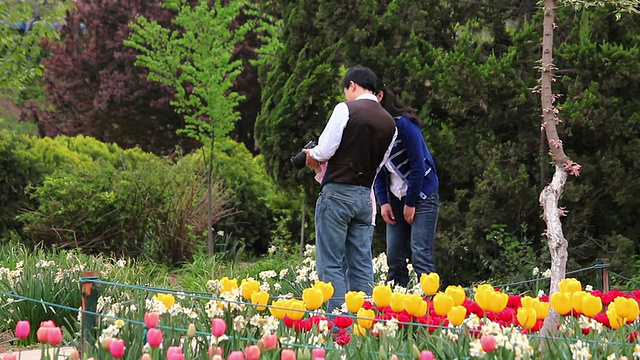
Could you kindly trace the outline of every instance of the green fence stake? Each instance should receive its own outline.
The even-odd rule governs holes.
[[[82,295],[82,309],[90,313],[83,312],[81,324],[82,328],[81,358],[84,358],[86,344],[92,347],[95,343],[95,336],[97,329],[97,320],[98,316],[94,314],[97,313],[97,302],[99,294],[98,285],[94,281],[99,279],[96,271],[82,272],[82,281],[81,285]]]

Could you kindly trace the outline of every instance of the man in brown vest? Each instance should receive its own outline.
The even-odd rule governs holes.
[[[342,306],[346,291],[362,291],[371,296],[373,278],[371,240],[373,231],[371,189],[376,174],[388,156],[396,131],[394,119],[380,106],[375,95],[377,80],[376,75],[368,68],[359,65],[350,69],[344,77],[342,84],[347,101],[337,104],[315,148],[302,150],[307,154],[307,166],[314,169],[327,161],[327,168],[322,183],[322,189],[317,201],[315,210],[316,232],[316,265],[319,279],[325,282],[331,282],[334,288],[334,294],[327,304],[327,313]]]

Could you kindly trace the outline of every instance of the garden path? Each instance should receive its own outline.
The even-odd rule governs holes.
[[[22,350],[20,360],[41,360],[41,349],[34,349],[32,350]],[[67,359],[69,355],[73,349],[72,347],[61,347],[59,354],[59,359]],[[53,360],[54,350],[50,348],[50,358]]]

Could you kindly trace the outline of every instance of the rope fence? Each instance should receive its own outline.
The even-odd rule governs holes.
[[[161,294],[170,294],[180,297],[238,305],[249,307],[262,307],[270,309],[291,310],[285,307],[241,301],[237,301],[221,298],[210,292],[196,291],[183,291],[174,289],[127,284],[99,279],[97,272],[83,272],[80,280],[82,295],[82,305],[80,309],[20,295],[0,291],[0,295],[25,301],[29,301],[44,306],[81,313],[81,352],[85,354],[85,345],[94,345],[96,337],[98,320],[102,318],[107,318],[115,321],[120,320],[126,323],[140,326],[146,331],[146,326],[144,322],[128,318],[103,314],[98,311],[98,300],[101,286],[143,291],[148,293]],[[599,259],[595,265],[584,268],[566,272],[567,275],[596,270],[599,288],[604,292],[609,292],[609,274],[640,286],[640,282],[609,271],[609,264],[607,259]],[[528,337],[555,341],[575,342],[579,340],[586,343],[626,346],[635,346],[629,342],[616,343],[606,339],[602,340],[552,336],[544,336],[537,334],[527,334]],[[453,332],[457,331],[460,336],[465,332],[464,328],[407,321],[397,321],[397,325],[425,328],[430,330],[445,329]],[[494,286],[496,288],[504,288],[536,282],[549,279],[549,277],[541,277],[533,279],[513,282]],[[336,315],[318,311],[295,309],[306,314],[318,315],[330,318]],[[282,343],[283,346],[294,348],[313,348],[313,345],[293,343]],[[162,325],[157,326],[161,329],[168,329],[186,334],[189,329]],[[377,319],[359,317],[349,313],[339,315],[352,319],[355,323],[358,319],[371,320]],[[259,340],[254,338],[233,337],[232,338],[250,343],[255,343]],[[211,332],[196,331],[196,334],[205,337],[211,336]],[[337,348],[330,346],[324,346],[328,350],[336,350]],[[291,298],[289,297],[274,297],[278,298]]]

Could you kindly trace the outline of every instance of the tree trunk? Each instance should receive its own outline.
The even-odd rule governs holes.
[[[558,284],[565,277],[568,254],[568,245],[563,233],[560,218],[562,212],[558,205],[567,177],[567,171],[573,168],[575,164],[575,172],[576,176],[580,167],[571,161],[564,153],[562,143],[559,139],[556,126],[560,120],[557,116],[557,110],[554,105],[555,97],[552,91],[553,69],[553,35],[556,4],[556,0],[544,0],[544,8],[542,57],[540,66],[541,78],[541,95],[543,120],[541,129],[545,132],[550,151],[555,164],[555,171],[552,181],[542,191],[539,198],[543,211],[543,218],[547,226],[546,234],[551,257],[551,281],[549,296],[558,291]],[[547,336],[558,328],[560,317],[552,308],[541,330],[541,336]],[[541,351],[545,348],[544,340],[541,344]]]
[[[567,172],[559,166],[556,166],[554,175],[552,181],[542,191],[539,198],[541,206],[543,207],[543,218],[547,225],[547,229],[546,234],[551,257],[551,274],[549,296],[558,291],[558,284],[564,278],[566,271],[566,264],[568,257],[568,241],[564,238],[558,205],[559,199],[562,193],[567,176]],[[550,333],[557,329],[560,321],[560,317],[558,313],[551,308],[542,328],[540,333],[544,337],[552,334]]]

